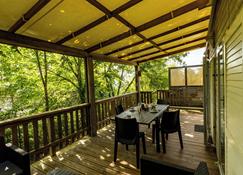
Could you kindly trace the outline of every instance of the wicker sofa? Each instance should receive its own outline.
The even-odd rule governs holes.
[[[4,137],[2,136],[0,136],[0,174],[3,175],[13,175],[11,174],[20,175],[30,175],[30,165],[29,154],[23,150],[13,145],[9,144],[6,144],[5,146]]]

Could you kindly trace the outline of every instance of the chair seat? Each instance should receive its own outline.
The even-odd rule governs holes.
[[[145,133],[143,132],[139,132],[139,137],[141,137],[145,136]]]
[[[17,166],[9,161],[4,161],[6,162],[0,163],[0,169],[1,175],[14,175],[12,174],[16,175],[20,175],[23,174],[23,170],[21,169]]]
[[[136,143],[136,139],[133,139],[131,140],[119,138],[119,142],[123,144],[131,145],[135,145]],[[145,133],[143,132],[139,132],[139,136],[140,138],[145,136]]]

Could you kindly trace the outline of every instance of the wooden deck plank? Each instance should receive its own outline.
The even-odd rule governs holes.
[[[129,150],[127,152],[124,145],[119,144],[118,149],[118,159],[116,163],[113,162],[114,132],[114,124],[111,124],[106,127],[99,130],[96,137],[84,137],[71,145],[58,152],[58,156],[48,157],[32,164],[32,174],[37,175],[45,174],[49,171],[58,167],[70,170],[78,174],[105,174],[109,175],[120,174],[124,174],[139,175],[140,171],[136,169],[135,152],[135,146],[129,146]],[[198,165],[199,161],[204,161],[208,164],[210,175],[219,175],[219,173],[216,165],[217,159],[215,153],[209,152],[203,144],[203,133],[195,132],[194,127],[195,124],[203,124],[203,116],[201,112],[185,111],[181,111],[181,123],[183,136],[184,148],[183,150],[180,149],[178,135],[176,134],[170,134],[169,139],[166,143],[166,147],[167,153],[165,154],[156,152],[155,144],[152,144],[151,129],[141,125],[140,130],[146,131],[146,140],[147,154],[165,161],[176,163],[190,168],[194,168]],[[142,147],[141,149],[141,155],[142,153]]]

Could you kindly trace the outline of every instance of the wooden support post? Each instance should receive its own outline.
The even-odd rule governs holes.
[[[136,65],[135,68],[135,73],[136,79],[135,77],[136,85],[137,99],[137,103],[140,103],[141,102],[140,87],[140,78],[141,74],[139,65]]]
[[[95,94],[94,81],[93,58],[89,57],[90,58],[85,58],[86,73],[86,77],[87,93],[87,102],[90,103],[89,118],[90,130],[88,134],[91,136],[96,136],[97,134],[97,119],[96,115],[95,98]]]

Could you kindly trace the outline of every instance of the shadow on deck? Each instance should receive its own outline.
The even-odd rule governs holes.
[[[118,159],[116,163],[113,162],[114,129],[114,125],[111,124],[100,130],[99,131],[97,137],[85,137],[71,145],[57,152],[57,156],[50,157],[50,156],[32,164],[32,174],[38,175],[40,174],[44,174],[58,167],[72,171],[78,174],[129,174],[134,175],[139,174],[139,170],[136,169],[135,156],[135,146],[130,146],[127,152],[124,145],[118,145]],[[217,161],[215,153],[207,151],[203,143],[203,133],[197,132],[194,131],[194,124],[203,124],[203,116],[201,112],[194,111],[181,111],[181,123],[183,135],[184,147],[183,151],[180,148],[177,133],[169,135],[169,139],[166,144],[167,152],[166,154],[160,153],[156,153],[155,146],[152,142],[151,135],[151,129],[141,126],[140,130],[144,130],[146,133],[146,140],[147,154],[169,162],[176,163],[190,168],[194,168],[198,165],[199,161],[206,161],[209,167],[210,175],[219,175],[215,162]]]

